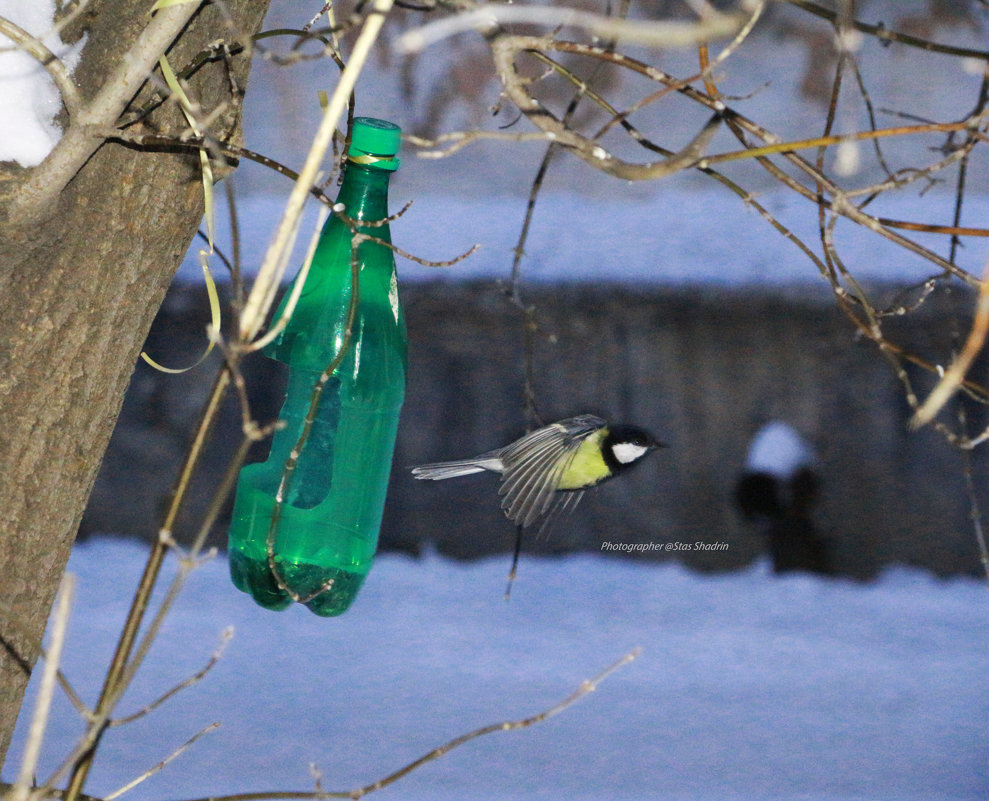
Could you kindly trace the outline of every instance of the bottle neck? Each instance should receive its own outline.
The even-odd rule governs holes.
[[[344,168],[344,179],[336,201],[345,205],[344,214],[356,220],[380,221],[388,216],[388,190],[391,171],[347,162]]]

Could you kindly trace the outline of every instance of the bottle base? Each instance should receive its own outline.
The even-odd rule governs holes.
[[[318,593],[304,604],[315,614],[325,617],[337,616],[345,612],[356,597],[367,574],[335,568],[328,568],[305,562],[286,562],[275,557],[285,586],[290,587],[296,595],[303,597]],[[270,610],[278,611],[286,609],[293,601],[292,597],[280,587],[267,562],[252,559],[237,551],[231,551],[229,555],[231,579],[237,588],[250,595],[261,606]]]

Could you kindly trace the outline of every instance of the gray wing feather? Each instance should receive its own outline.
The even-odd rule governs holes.
[[[529,525],[550,507],[562,467],[560,463],[561,452],[557,442],[547,441],[538,445],[538,451],[534,452],[525,462],[518,465],[512,465],[511,474],[503,483],[503,491],[505,495],[503,506],[510,518],[525,526]]]
[[[537,533],[537,538],[544,537],[554,521],[563,515],[572,511],[577,505],[584,494],[585,490],[572,490],[558,493],[558,498],[541,523]]]
[[[561,475],[574,457],[579,446],[586,436],[607,424],[603,419],[589,415],[564,420],[537,430],[501,450],[500,454],[504,467],[502,483],[499,492],[504,496],[502,506],[509,518],[519,525],[529,526],[540,517],[553,511],[554,503],[573,508],[582,492],[568,492],[561,498],[556,490]]]

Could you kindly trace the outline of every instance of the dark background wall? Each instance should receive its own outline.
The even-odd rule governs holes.
[[[627,476],[598,488],[542,542],[527,541],[526,550],[554,552],[576,549],[600,550],[602,541],[636,543],[727,543],[727,550],[650,551],[640,558],[678,558],[701,570],[729,569],[746,564],[766,550],[765,533],[742,520],[732,498],[753,434],[771,419],[788,422],[816,449],[821,490],[812,519],[839,573],[865,578],[891,562],[922,565],[939,574],[976,573],[979,565],[959,455],[932,431],[909,432],[901,384],[873,344],[858,339],[823,287],[803,292],[758,293],[578,285],[530,288],[526,300],[537,307],[536,394],[546,421],[586,412],[645,426],[669,445]],[[382,547],[415,550],[428,540],[449,556],[468,558],[511,549],[515,530],[500,513],[493,475],[444,482],[417,482],[407,472],[416,463],[473,455],[508,442],[525,431],[522,413],[522,314],[496,286],[437,282],[403,287],[410,342],[410,376],[382,535]],[[156,531],[161,508],[215,372],[207,366],[177,377],[158,373],[140,363],[82,527],[83,536],[103,532],[151,538]],[[147,342],[151,356],[168,365],[191,363],[201,348],[208,309],[202,288],[181,285],[172,290]],[[933,298],[922,312],[889,323],[889,337],[943,363],[949,350],[949,315],[957,314],[963,332],[972,298],[958,293],[949,298]],[[239,436],[239,419],[231,400],[201,472],[184,525],[189,527],[203,508]],[[258,356],[244,364],[259,421],[276,417],[284,392],[278,365]],[[976,479],[985,473],[985,461],[976,450]],[[971,409],[974,425],[985,422],[981,409]],[[226,524],[219,525],[213,541],[222,545]]]

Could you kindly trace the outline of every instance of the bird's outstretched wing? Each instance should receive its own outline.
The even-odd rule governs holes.
[[[583,492],[558,493],[557,488],[562,474],[570,464],[584,439],[606,425],[606,421],[592,414],[567,419],[536,430],[501,450],[499,454],[503,465],[503,476],[499,492],[503,497],[502,506],[508,517],[518,525],[528,527],[542,516],[554,511],[554,504],[560,504],[558,511],[575,506]]]

